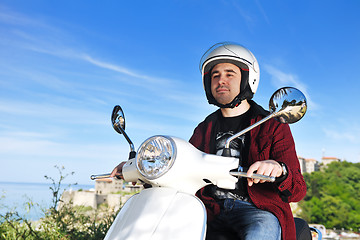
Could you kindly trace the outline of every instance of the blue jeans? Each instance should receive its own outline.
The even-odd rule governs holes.
[[[215,217],[215,219],[208,224],[207,231],[206,240],[232,240],[236,239],[247,240],[259,240],[263,239],[270,240],[281,240],[281,228],[278,219],[272,213],[257,208],[251,203],[243,201],[231,199],[224,199],[221,208],[221,213]]]

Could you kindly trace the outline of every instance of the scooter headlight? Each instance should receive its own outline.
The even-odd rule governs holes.
[[[172,166],[175,160],[176,156],[176,146],[174,142],[171,138],[164,136],[153,136],[146,140],[140,147],[137,153],[136,160],[136,164],[137,168],[142,175],[146,178],[152,180],[158,178],[167,172]]]

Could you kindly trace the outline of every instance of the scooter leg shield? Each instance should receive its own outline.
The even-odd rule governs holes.
[[[206,227],[206,211],[202,202],[195,196],[185,193],[179,192],[170,188],[150,188],[144,190],[130,198],[125,204],[119,213],[106,235],[105,240],[139,240],[146,239],[161,240],[170,239],[174,240],[181,239],[205,239]]]

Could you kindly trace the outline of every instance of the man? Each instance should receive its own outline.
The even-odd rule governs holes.
[[[241,166],[248,169],[247,174],[248,178],[239,178],[236,189],[232,190],[222,189],[212,185],[203,188],[197,194],[207,207],[208,217],[207,239],[295,239],[295,226],[289,203],[299,201],[306,195],[306,186],[301,174],[294,143],[288,124],[282,124],[272,119],[233,141],[230,147],[232,156],[239,157]],[[196,127],[190,141],[196,147],[204,152],[221,155],[227,138],[267,116],[268,112],[251,100],[257,89],[259,81],[259,68],[256,58],[249,50],[240,45],[227,43],[219,43],[210,48],[204,55],[200,64],[205,92],[209,103],[221,108],[210,115]],[[262,180],[252,179],[251,174],[256,173],[276,177],[276,182],[272,183]]]
[[[231,155],[239,158],[239,164],[247,169],[248,178],[240,178],[234,190],[221,189],[213,185],[208,186],[200,190],[197,195],[205,204],[208,215],[208,222],[206,239],[287,239],[296,239],[295,232],[295,226],[289,203],[299,201],[306,195],[306,186],[300,170],[299,162],[296,155],[294,142],[288,125],[280,123],[272,119],[255,128],[246,134],[231,142]],[[210,115],[196,127],[189,142],[203,152],[221,155],[227,138],[253,124],[268,115],[268,112],[251,100],[257,89],[259,81],[259,67],[256,59],[249,50],[237,44],[219,43],[210,48],[204,55],[200,64],[205,92],[209,103],[218,106],[220,109]],[[276,177],[276,182],[272,183],[250,178],[254,172],[265,175]],[[121,162],[112,172],[112,177],[121,172],[125,162]]]

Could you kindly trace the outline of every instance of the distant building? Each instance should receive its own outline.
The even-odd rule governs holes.
[[[318,171],[319,169],[319,165],[317,160],[313,159],[305,159],[306,171],[308,173],[315,172],[313,171]]]
[[[323,166],[325,166],[329,164],[329,163],[336,162],[340,162],[341,160],[341,159],[334,157],[322,157],[322,162]]]
[[[120,192],[121,191],[130,192],[134,192],[139,191],[143,189],[143,187],[139,185],[126,184],[123,180],[120,180],[115,178],[111,179],[110,178],[106,178],[104,179],[97,179],[95,183],[95,193],[100,195],[102,194],[103,195]]]
[[[300,166],[301,170],[301,173],[311,173],[315,171],[319,171],[320,170],[320,164],[317,160],[313,159],[308,159],[298,156]],[[322,165],[321,169],[322,168],[327,166],[325,165],[327,165],[332,162],[340,162],[341,160],[341,159],[334,157],[322,157],[321,161]]]
[[[301,171],[301,173],[309,173],[320,170],[319,169],[319,165],[317,160],[313,159],[306,159],[302,157],[298,157],[300,165]]]
[[[123,180],[107,178],[103,179],[97,179],[95,183],[95,193],[98,194],[106,194],[115,193],[123,190]]]
[[[64,204],[69,203],[75,206],[89,206],[95,209],[101,204],[105,203],[111,208],[118,209],[135,193],[143,188],[143,186],[129,184],[125,184],[124,180],[106,178],[108,179],[97,179],[95,183],[95,191],[86,190],[84,191],[66,191],[62,194],[61,198],[62,200],[58,207],[61,208]],[[122,194],[118,194],[121,190]]]
[[[306,167],[305,162],[305,158],[301,157],[298,156],[300,166],[301,172],[302,173],[307,172],[305,171]]]

